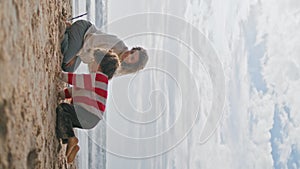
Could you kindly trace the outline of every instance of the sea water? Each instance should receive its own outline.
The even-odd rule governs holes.
[[[185,1],[155,0],[151,1],[139,0],[122,1],[118,0],[109,0],[107,12],[108,23],[121,19],[120,24],[128,18],[128,26],[113,28],[105,30],[121,37],[129,46],[142,45],[148,49],[150,59],[145,69],[137,74],[114,78],[110,83],[109,90],[109,96],[105,120],[100,123],[94,131],[88,132],[79,132],[81,150],[78,157],[79,168],[140,169],[184,169],[217,168],[235,169],[242,168],[300,168],[300,137],[298,136],[300,120],[299,112],[300,70],[300,31],[300,3],[296,0],[268,0],[264,1],[248,0],[244,1],[230,0],[195,0]],[[201,139],[201,135],[208,119],[217,122],[212,134],[205,139]],[[125,36],[133,29],[139,30],[139,23],[148,33],[131,36]],[[184,27],[175,24],[184,20],[181,25],[192,25],[203,34],[193,41],[195,33],[190,26]],[[222,106],[221,116],[211,117],[213,106]],[[131,23],[130,16],[142,13],[147,16],[146,21],[133,16],[136,22]],[[196,45],[201,53],[194,53],[192,49],[181,40],[187,39],[191,46]],[[85,1],[78,1],[79,14],[86,11]],[[221,63],[224,83],[215,79],[221,75],[218,63]],[[167,14],[156,18],[149,12]],[[181,18],[173,23],[174,17]],[[209,60],[216,55],[217,59]],[[160,137],[167,133],[168,137]]]

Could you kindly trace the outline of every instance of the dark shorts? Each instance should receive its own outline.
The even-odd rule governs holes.
[[[70,72],[74,72],[79,65],[81,61],[79,57],[76,58],[76,62],[72,65],[67,67],[66,64],[73,59],[82,47],[84,42],[84,36],[89,27],[92,25],[89,21],[81,20],[74,22],[70,27],[68,27],[65,32],[63,39],[61,43],[61,51],[63,55],[62,64],[61,68],[65,71]]]
[[[91,129],[95,127],[101,119],[97,116],[81,107],[82,106],[74,105],[75,110],[78,120],[80,124],[83,129]]]
[[[56,109],[57,116],[56,121],[56,131],[57,137],[62,139],[64,144],[67,143],[68,138],[76,136],[73,130],[73,128],[75,128],[90,129],[96,126],[100,120],[100,118],[90,112],[86,110],[80,106],[66,103],[60,103]]]

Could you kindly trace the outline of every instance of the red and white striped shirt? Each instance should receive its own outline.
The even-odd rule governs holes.
[[[108,82],[108,77],[104,74],[100,72],[87,74],[78,74],[70,72],[61,72],[60,77],[63,81],[71,85],[73,85],[73,87],[71,87],[65,88],[63,92],[60,92],[60,97],[61,95],[62,99],[68,98],[72,98],[73,100],[73,104],[79,105],[80,106],[99,117],[101,120],[103,114],[105,110],[106,101],[108,93],[107,94]]]

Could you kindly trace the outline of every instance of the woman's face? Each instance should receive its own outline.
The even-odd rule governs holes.
[[[130,53],[123,59],[123,63],[124,62],[128,64],[134,64],[138,62],[139,60],[139,52],[137,51],[130,51]]]

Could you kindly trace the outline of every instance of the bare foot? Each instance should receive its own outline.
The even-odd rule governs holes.
[[[61,23],[60,25],[59,23],[59,40],[62,41],[65,33],[66,28],[66,24],[65,23]]]
[[[67,163],[72,163],[73,162],[75,158],[77,153],[79,150],[80,149],[78,145],[77,145],[74,147],[73,148],[70,154],[69,155],[68,157],[67,155]]]
[[[65,22],[67,28],[69,28],[72,24],[72,22],[67,20]]]
[[[72,22],[67,20],[64,20],[59,26],[59,30],[60,34],[59,35],[59,39],[62,41],[63,38],[66,30],[68,28],[72,25]]]
[[[76,137],[72,137],[68,139],[68,142],[66,152],[66,156],[70,156],[68,155],[72,152],[72,148],[73,149],[77,146],[78,142],[78,139]]]

